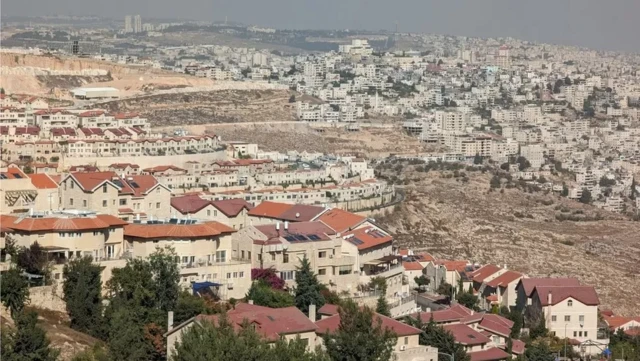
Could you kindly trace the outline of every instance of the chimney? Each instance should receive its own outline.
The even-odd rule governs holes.
[[[547,297],[547,301],[548,305],[551,305],[553,300],[552,297],[552,291],[549,291]]]
[[[316,320],[316,305],[314,304],[310,304],[309,307],[309,319],[313,322],[317,321]]]
[[[278,232],[280,229],[280,223],[281,222],[277,221],[275,227],[275,228]]]
[[[167,330],[170,331],[173,327],[174,317],[174,313],[173,311],[169,311],[168,314],[168,319]]]
[[[284,230],[288,230],[288,221],[285,220],[284,223]]]
[[[140,218],[140,214],[138,214],[140,213],[136,214],[136,220],[138,220],[139,222]]]
[[[505,271],[507,269],[507,265],[505,262],[504,267]]]
[[[247,301],[249,302],[248,303],[251,305],[255,304],[253,303],[255,302],[251,299]]]

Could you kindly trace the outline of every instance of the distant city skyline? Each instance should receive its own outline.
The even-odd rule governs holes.
[[[124,16],[130,14],[141,14],[143,18],[179,18],[207,21],[222,21],[227,17],[231,21],[283,29],[332,29],[393,30],[397,22],[399,31],[444,34],[474,37],[510,37],[539,42],[588,47],[601,50],[615,50],[640,52],[640,27],[637,23],[637,16],[640,12],[640,0],[619,0],[608,2],[597,0],[487,0],[483,1],[465,0],[440,1],[436,0],[399,0],[391,2],[384,0],[327,0],[323,1],[301,0],[271,0],[267,1],[247,0],[183,0],[179,4],[166,0],[113,0],[109,2],[91,2],[76,0],[3,0],[2,7],[4,16],[47,15],[57,14],[74,15],[99,15],[124,20]]]

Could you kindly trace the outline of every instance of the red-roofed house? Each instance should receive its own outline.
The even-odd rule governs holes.
[[[394,332],[397,336],[397,341],[394,347],[394,354],[397,360],[412,360],[416,359],[423,360],[437,360],[437,349],[431,347],[419,345],[419,337],[421,330],[386,316],[374,312],[374,322],[380,322],[382,328],[388,329]],[[336,308],[336,313],[332,315],[316,321],[317,328],[316,333],[320,336],[337,331],[340,325],[341,317]],[[323,340],[319,336],[318,340]],[[324,306],[321,310],[326,309]]]
[[[171,198],[171,206],[175,214],[181,214],[183,217],[189,215],[191,218],[205,220],[214,220],[230,226],[235,229],[241,229],[249,224],[248,212],[254,207],[243,199],[233,199],[214,201],[204,199],[197,195],[186,195]]]
[[[415,278],[418,277],[423,276],[423,272],[424,266],[420,262],[412,261],[404,261],[402,263],[404,270],[404,275],[407,279],[409,285],[411,289],[417,288],[418,286],[415,281]]]
[[[603,315],[603,319],[607,324],[611,332],[615,332],[620,329],[626,332],[631,330],[634,331],[640,329],[640,317],[630,318],[632,317],[611,316],[607,316]]]
[[[489,281],[485,281],[480,288],[479,292],[481,296],[480,299],[480,306],[488,310],[495,304],[499,307],[503,306],[510,307],[516,307],[516,297],[517,299],[516,287],[518,283],[523,276],[521,273],[515,271],[507,270],[507,271]],[[491,296],[495,296],[495,301],[491,302],[486,299]]]
[[[325,207],[300,204],[290,204],[267,201],[263,201],[251,210],[249,213],[252,223],[256,225],[288,221],[291,222],[308,222],[314,220],[327,210]]]
[[[603,344],[608,343],[608,339],[599,338],[598,313],[599,298],[593,286],[543,286],[537,285],[533,290],[531,308],[545,317],[546,325],[550,333],[562,338],[566,337],[574,339],[580,342],[591,341]],[[594,346],[586,346],[587,354],[601,353],[601,350]]]
[[[516,286],[517,299],[516,304],[516,309],[523,311],[526,306],[532,304],[532,298],[533,292],[536,286],[559,286],[568,287],[579,286],[580,284],[579,280],[575,278],[548,278],[522,278]]]
[[[77,172],[68,174],[61,179],[61,188],[62,208],[67,209],[92,210],[115,215],[119,215],[126,220],[131,220],[135,217],[169,218],[171,209],[170,204],[171,190],[160,183],[151,175],[137,175],[122,177],[114,172],[107,171],[105,172]]]
[[[272,267],[278,271],[281,278],[285,280],[288,286],[294,286],[296,269],[305,255],[309,260],[312,269],[318,276],[319,280],[337,292],[344,291],[354,292],[361,281],[356,265],[356,258],[345,252],[345,242],[336,235],[335,231],[321,222],[292,222],[246,226],[235,235],[234,254],[242,259],[250,259],[254,268],[267,268]]]
[[[4,171],[0,171],[0,213],[6,214],[16,212],[29,212],[29,210],[40,211],[54,210],[58,208],[59,197],[56,183],[46,174],[26,174],[19,168],[14,166],[10,166]]]
[[[240,330],[246,320],[261,337],[269,342],[275,342],[282,338],[288,341],[298,338],[305,340],[310,351],[315,349],[318,338],[315,333],[317,326],[299,310],[295,307],[271,308],[244,303],[240,303],[226,313],[227,320],[236,330]],[[175,348],[175,344],[181,340],[182,333],[192,327],[199,327],[204,322],[210,322],[217,326],[221,315],[199,315],[174,327],[170,324],[168,332],[164,335],[167,340],[167,354],[171,355]]]
[[[124,238],[133,256],[145,258],[151,254],[159,247],[169,246],[174,249],[179,259],[181,282],[182,286],[188,286],[193,282],[213,282],[221,285],[218,290],[218,296],[224,299],[244,297],[251,284],[251,263],[247,260],[238,259],[232,251],[232,234],[236,231],[232,228],[217,221],[202,221],[182,219],[171,219],[160,221],[135,221],[124,228]]]

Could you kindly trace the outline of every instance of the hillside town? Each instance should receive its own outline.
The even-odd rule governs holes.
[[[120,111],[117,102],[159,95],[184,97],[211,89],[184,87],[137,90],[83,84],[46,95],[22,94],[3,87],[0,96],[0,268],[2,272],[3,333],[10,319],[10,341],[17,351],[22,330],[38,330],[32,310],[63,313],[69,329],[95,339],[94,346],[64,351],[66,360],[98,360],[100,353],[108,360],[172,360],[215,359],[213,348],[241,359],[262,359],[242,353],[253,348],[268,360],[285,360],[289,352],[295,360],[501,361],[506,360],[554,361],[609,359],[636,361],[640,359],[640,314],[616,313],[614,304],[602,303],[597,284],[543,269],[527,275],[514,264],[498,264],[465,257],[441,257],[428,238],[401,242],[381,219],[395,216],[415,183],[400,163],[391,171],[385,167],[404,161],[426,168],[443,166],[493,175],[485,192],[519,188],[585,204],[630,222],[640,222],[640,55],[517,40],[417,34],[361,34],[345,36],[329,50],[300,52],[225,45],[162,45],[153,40],[201,26],[187,23],[143,23],[140,15],[127,15],[122,29],[68,32],[42,29],[6,39],[18,44],[63,39],[64,46],[2,49],[2,55],[56,57],[65,61],[90,58],[100,63],[176,75],[181,79],[204,78],[220,84],[259,84],[270,90],[286,92],[287,103],[277,105],[319,135],[329,128],[351,134],[367,129],[383,129],[413,137],[425,148],[376,158],[365,151],[350,154],[299,150],[276,151],[255,142],[223,138],[212,128],[164,127],[159,120],[143,111]],[[290,33],[258,26],[225,26],[212,26],[214,34],[245,34],[277,44]],[[85,38],[95,34],[109,44],[97,52]],[[2,74],[14,76],[26,70],[2,66]],[[568,211],[556,221],[584,221]],[[399,48],[400,38],[410,38],[414,47]],[[110,71],[93,69],[91,76],[106,76]],[[118,48],[124,40],[132,43],[128,52]]]

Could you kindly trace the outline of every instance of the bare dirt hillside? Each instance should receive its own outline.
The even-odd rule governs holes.
[[[640,315],[640,303],[638,299],[640,284],[640,222],[634,222],[618,214],[610,213],[527,186],[507,188],[503,178],[502,190],[489,191],[491,174],[468,170],[415,172],[416,166],[399,166],[395,164],[382,167],[382,173],[406,189],[406,200],[394,212],[378,219],[382,224],[392,230],[401,244],[431,252],[438,258],[467,259],[473,262],[500,264],[532,276],[575,276],[585,284],[596,286],[602,304],[623,315]]]
[[[407,136],[395,128],[362,128],[356,132],[347,131],[344,124],[328,128],[316,126],[301,122],[272,122],[267,124],[262,123],[254,124],[222,124],[210,126],[203,126],[196,130],[205,131],[219,135],[225,140],[236,140],[257,143],[261,149],[273,151],[286,152],[290,150],[339,154],[357,154],[370,158],[385,157],[392,153],[418,152],[427,150],[417,139]]]
[[[288,90],[235,90],[222,90],[202,92],[186,92],[179,94],[174,93],[144,96],[101,103],[92,106],[120,112],[139,112],[149,119],[153,126],[180,126],[226,122],[249,122],[294,121],[292,106],[288,101],[290,95]]]
[[[121,90],[121,96],[135,95],[153,89],[165,89],[185,87],[211,87],[216,84],[210,79],[198,78],[145,67],[135,67],[100,61],[92,59],[64,57],[49,55],[40,56],[24,54],[2,53],[0,57],[0,73],[2,77],[2,85],[8,93],[15,93],[39,95],[54,95],[58,97],[70,97],[68,90],[79,86],[113,86]]]

